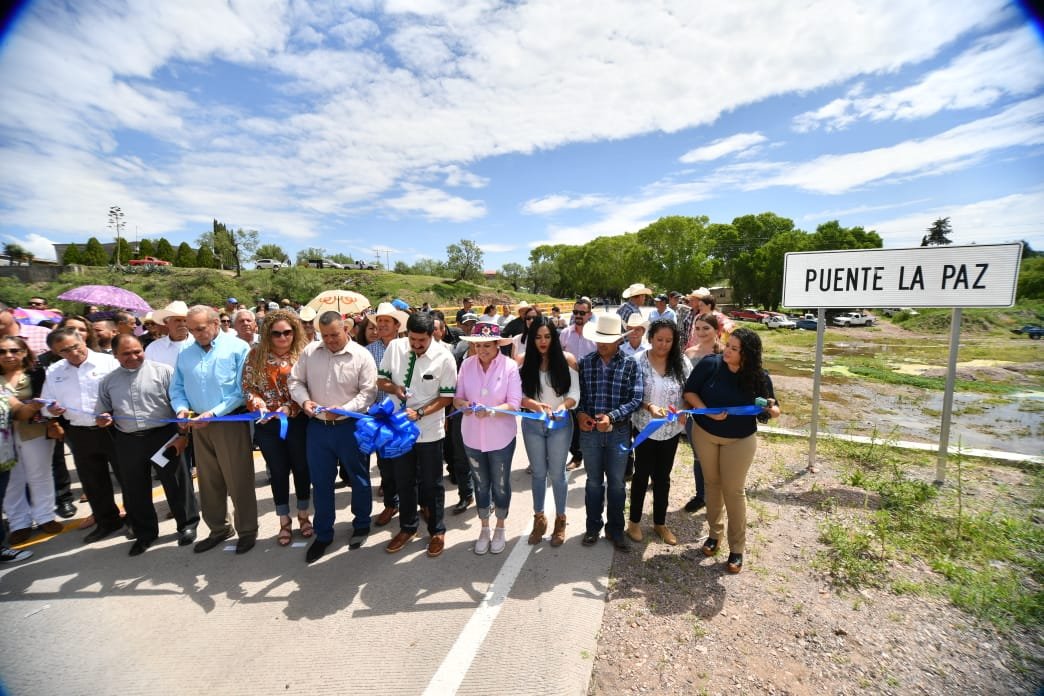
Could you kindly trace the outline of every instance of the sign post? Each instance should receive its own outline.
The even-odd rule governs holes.
[[[825,308],[909,307],[949,307],[954,309],[951,329],[950,350],[940,438],[939,459],[936,476],[938,484],[944,481],[962,307],[1011,307],[1014,303],[1022,244],[1007,244],[948,247],[921,247],[909,249],[871,249],[789,253],[785,255],[783,306],[820,309],[813,400],[809,467],[813,467],[818,415],[818,388],[822,358],[822,340]]]

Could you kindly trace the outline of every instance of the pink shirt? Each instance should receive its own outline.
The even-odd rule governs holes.
[[[457,377],[456,398],[488,406],[498,406],[507,403],[512,410],[518,410],[523,395],[517,363],[499,352],[484,372],[477,356],[468,357],[463,362]],[[516,418],[499,414],[491,417],[479,418],[469,413],[463,413],[462,432],[464,444],[470,448],[484,452],[496,451],[504,448],[515,438],[517,430]]]

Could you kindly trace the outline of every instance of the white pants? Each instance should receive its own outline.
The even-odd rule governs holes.
[[[8,518],[10,531],[16,531],[31,527],[34,521],[39,526],[55,519],[55,494],[52,470],[52,454],[54,441],[43,436],[26,441],[21,440],[16,427],[14,441],[17,458],[17,463],[11,471],[3,506]],[[25,494],[28,485],[29,497]]]

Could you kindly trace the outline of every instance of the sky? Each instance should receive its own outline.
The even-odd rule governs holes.
[[[527,262],[530,248],[543,243],[581,244],[596,237],[634,232],[665,215],[707,216],[713,223],[770,210],[810,232],[828,220],[878,231],[888,248],[915,247],[935,218],[950,217],[955,245],[1026,240],[1044,250],[1044,52],[1040,27],[1019,6],[995,0],[836,0],[725,2],[383,0],[40,1],[25,3],[0,36],[0,242],[18,242],[41,258],[54,258],[53,242],[113,241],[107,210],[122,207],[127,235],[193,242],[217,219],[233,227],[259,230],[261,241],[279,244],[292,255],[306,246],[391,263],[445,257],[446,245],[468,238],[483,248],[486,269]]]

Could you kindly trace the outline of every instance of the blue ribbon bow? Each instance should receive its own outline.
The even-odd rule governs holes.
[[[355,436],[360,449],[366,456],[375,451],[383,458],[389,459],[403,456],[411,450],[420,434],[420,430],[416,423],[409,421],[405,409],[397,412],[391,398],[386,397],[372,405],[366,414],[352,412],[334,408],[317,408],[316,412],[327,412],[357,419]]]
[[[754,404],[754,405],[690,409],[673,412],[668,412],[666,416],[662,418],[652,419],[639,433],[632,444],[628,446],[621,442],[620,447],[621,451],[629,451],[634,449],[647,439],[657,430],[665,424],[676,422],[680,416],[687,414],[694,415],[708,415],[726,413],[730,415],[753,416],[760,414],[763,410],[762,406]]]

